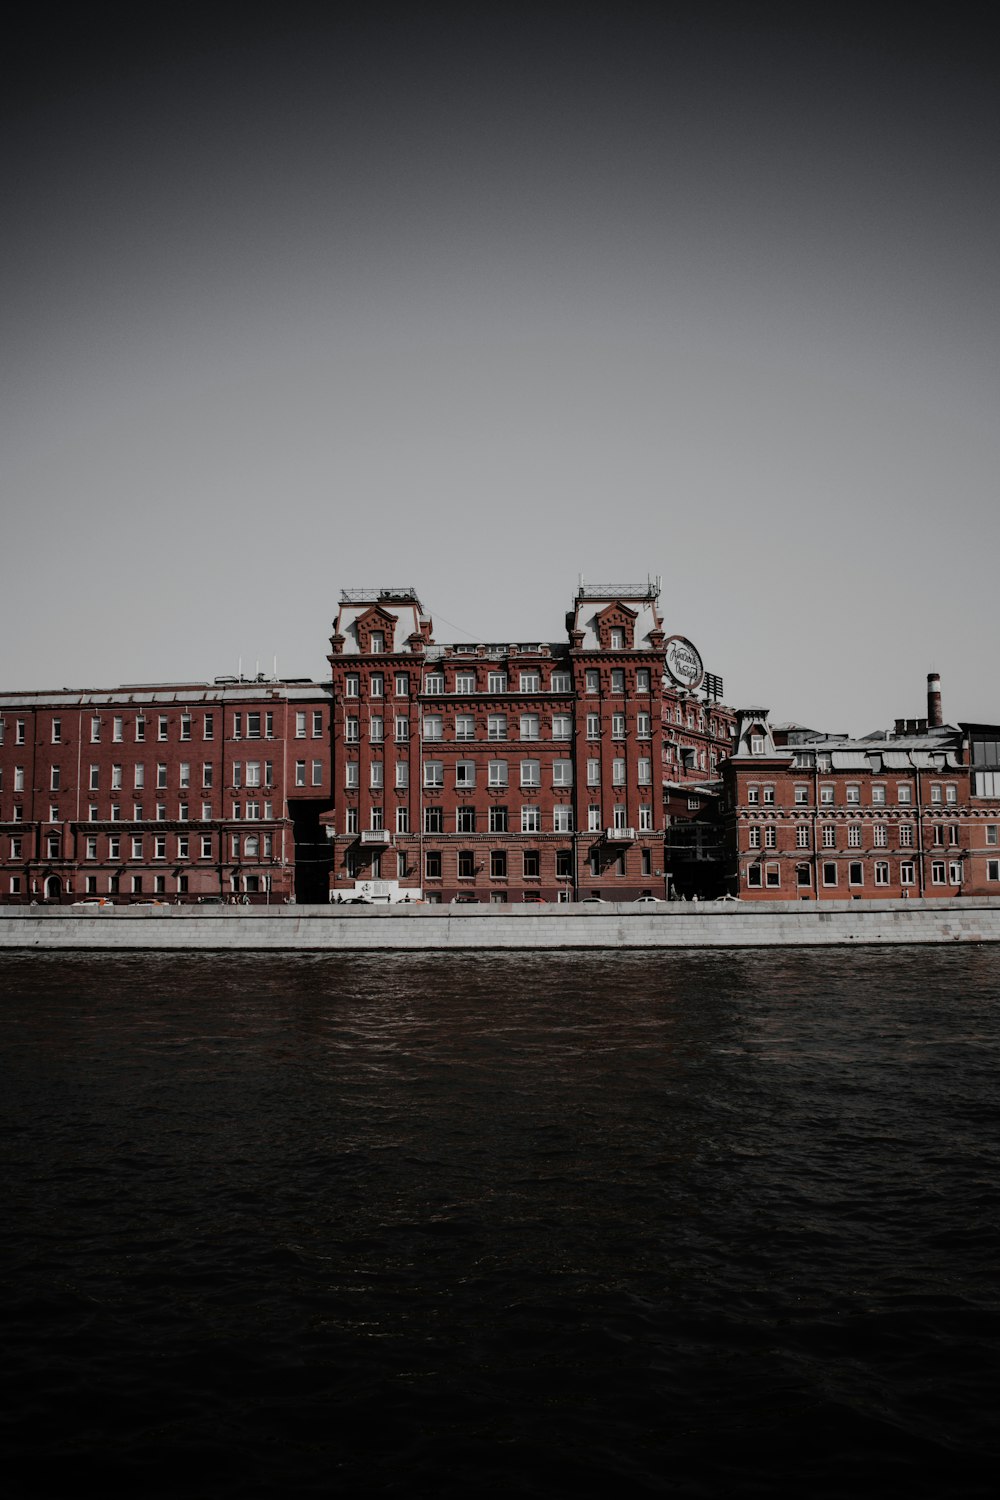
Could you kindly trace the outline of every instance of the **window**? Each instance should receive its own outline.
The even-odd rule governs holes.
[[[863,885],[863,876],[864,868],[862,862],[850,862],[848,869],[849,885],[854,886],[859,886]]]
[[[167,767],[165,763],[158,763],[156,773],[156,785],[158,789],[165,789],[167,785]]]
[[[912,800],[912,790],[910,784],[897,784],[897,802],[900,804],[910,804]]]
[[[519,689],[521,693],[536,693],[540,691],[540,674],[536,671],[530,672],[521,672],[519,678]]]
[[[746,795],[748,805],[755,805],[759,803],[759,788],[756,786],[748,786]]]
[[[837,886],[838,880],[838,867],[836,862],[824,862],[822,866],[822,882],[824,886],[831,887]]]
[[[834,801],[834,787],[831,785],[824,785],[820,787],[820,803],[823,805],[833,805]]]
[[[51,723],[51,739],[52,743],[61,743],[62,739],[61,728],[61,720],[58,718],[54,718]]]
[[[384,676],[380,673],[373,673],[370,678],[369,691],[370,697],[381,699],[384,695]]]
[[[134,788],[143,788],[145,784],[144,771],[144,765],[138,762],[134,767]]]
[[[988,823],[985,827],[985,843],[989,846],[994,846],[998,844],[998,825]]]
[[[493,850],[490,855],[490,875],[492,879],[507,879],[507,852],[502,850]]]
[[[568,693],[572,691],[572,681],[571,674],[567,672],[559,672],[553,671],[551,678],[551,691],[555,693]]]
[[[540,856],[538,850],[525,850],[522,857],[523,863],[523,874],[525,878],[534,879],[540,877]]]
[[[957,800],[957,787],[953,784],[947,784],[945,787],[945,799],[947,804],[955,804]]]
[[[425,761],[424,766],[424,786],[428,788],[443,788],[444,783],[443,768],[443,762],[435,761]]]
[[[409,766],[408,762],[404,760],[396,761],[395,772],[395,786],[398,788],[406,788],[409,784]]]
[[[795,830],[796,836],[796,848],[810,848],[810,830],[808,825],[797,825]]]
[[[323,762],[316,760],[312,760],[312,783],[313,787],[321,787],[323,783]]]
[[[773,888],[780,886],[780,866],[776,863],[768,863],[765,867],[765,882],[768,887]]]
[[[350,698],[356,698],[360,696],[360,676],[354,673],[345,675],[345,681],[344,696]]]
[[[759,865],[754,864],[747,867],[746,872],[746,883],[749,888],[762,888],[763,884],[763,873]]]
[[[991,882],[996,882],[1000,881],[1000,860],[992,859],[987,862],[987,880]]]
[[[884,824],[876,824],[873,828],[873,847],[887,847],[887,826]]]
[[[651,717],[648,713],[642,712],[637,714],[636,723],[636,732],[637,738],[646,740],[651,738]]]
[[[625,631],[621,628],[613,627],[610,631],[610,649],[615,650],[621,650],[625,649]]]
[[[899,827],[899,842],[902,847],[912,847],[914,842],[914,829],[912,824],[901,824]]]
[[[231,770],[231,783],[234,788],[239,788],[243,785],[242,776],[242,762],[233,762]]]
[[[858,805],[860,802],[860,786],[856,784],[849,784],[846,788],[846,802],[850,805]]]
[[[300,711],[295,713],[295,729],[294,733],[296,738],[306,738],[306,723],[307,717],[305,711]]]
[[[50,790],[60,790],[61,768],[58,766],[52,766],[50,769]]]
[[[373,715],[370,720],[369,727],[370,740],[374,743],[382,743],[384,738],[384,721],[382,717]]]
[[[458,851],[457,871],[458,877],[464,879],[474,879],[476,872],[474,854],[470,851]]]
[[[616,713],[612,715],[612,738],[620,740],[626,738],[626,723],[624,714]]]
[[[214,738],[214,714],[210,713],[205,713],[203,723],[203,740],[211,740]]]
[[[371,654],[383,654],[385,638],[384,632],[374,630],[370,632],[370,637],[369,641]]]
[[[505,740],[507,736],[507,716],[503,714],[493,714],[488,717],[488,739],[493,740]]]
[[[356,717],[347,717],[344,722],[344,738],[346,743],[357,743],[360,739],[360,720]]]
[[[915,884],[915,865],[911,862],[901,862],[900,867],[900,883],[903,887]]]
[[[455,676],[455,694],[466,694],[464,695],[475,693],[476,689],[476,679],[474,673],[464,672],[457,672]]]
[[[944,861],[933,861],[931,867],[931,878],[932,884],[939,885],[945,884],[945,865]]]
[[[836,848],[836,827],[833,825],[822,825],[822,848]]]
[[[613,786],[624,786],[626,783],[626,762],[624,758],[615,758],[612,762],[612,782]]]
[[[96,860],[97,856],[97,840],[96,836],[91,836],[86,838],[85,845],[85,857],[89,860]]]
[[[177,855],[178,859],[187,859],[189,856],[189,846],[190,842],[188,836],[183,835],[178,837],[177,842]]]
[[[373,805],[370,811],[370,828],[374,830],[381,830],[383,827],[383,808],[377,805]],[[376,873],[373,868],[373,875]]]
[[[652,781],[652,760],[649,758],[639,758],[637,762],[637,780],[639,785],[650,785]]]
[[[25,745],[25,721],[21,719],[15,720],[15,745]]]
[[[541,832],[541,825],[540,810],[537,806],[525,805],[521,807],[521,832]]]
[[[396,832],[399,834],[408,834],[410,830],[409,810],[404,806],[397,806],[396,811]]]
[[[941,804],[942,800],[942,788],[940,784],[933,784],[930,788],[930,799],[932,804]]]
[[[443,810],[438,807],[424,809],[424,833],[443,833]]]
[[[166,836],[159,835],[154,838],[154,858],[158,860],[162,860],[166,858]]]
[[[201,835],[200,840],[200,858],[209,860],[212,856],[212,835]]]
[[[496,787],[506,787],[508,783],[508,763],[503,760],[490,760],[488,764],[488,785]]]
[[[540,726],[539,716],[534,714],[525,714],[520,716],[520,739],[525,740],[539,740]]]
[[[809,799],[807,786],[799,784],[794,787],[794,803],[797,805],[806,805]]]
[[[475,718],[471,715],[458,714],[455,721],[456,729],[456,739],[462,741],[470,741],[475,739]]]
[[[396,743],[404,743],[408,741],[409,737],[409,723],[407,719],[403,718],[396,718],[394,725],[394,734]]]
[[[585,674],[585,689],[588,694],[595,694],[599,692],[600,684],[600,675],[598,670],[594,669],[588,669]]]
[[[957,824],[953,824],[948,826],[948,843],[951,845],[956,845],[959,843],[960,831]]]
[[[554,808],[553,815],[553,832],[572,832],[572,808],[568,805],[561,805]]]
[[[131,890],[133,894],[142,894],[143,890],[143,879],[142,875],[133,875],[131,878]]]
[[[625,672],[621,669],[614,669],[611,673],[611,692],[615,695],[623,695],[625,691]]]
[[[89,768],[89,790],[99,790],[99,766],[91,764]]]
[[[455,785],[459,788],[470,788],[475,786],[475,762],[463,760],[456,762],[455,773]]]
[[[601,809],[599,804],[588,804],[588,832],[594,832],[599,831],[601,827]]]
[[[493,670],[488,673],[488,690],[492,693],[506,693],[508,681],[506,672]]]
[[[600,784],[600,759],[592,758],[587,760],[586,770],[588,786],[596,786]]]
[[[862,830],[860,825],[850,825],[848,829],[848,847],[855,848],[861,847],[862,843]]]
[[[507,833],[509,824],[508,811],[507,806],[497,805],[491,807],[489,811],[489,831],[495,833]]]
[[[536,760],[521,760],[520,765],[520,786],[540,787],[540,762]]]
[[[757,827],[751,827],[748,831],[748,847],[752,849],[759,849],[761,846],[761,830]]]
[[[405,673],[396,673],[394,679],[394,689],[396,697],[409,697],[409,675]]]
[[[572,718],[567,715],[554,715],[552,722],[552,739],[557,740],[569,740],[572,736]]]
[[[444,677],[442,673],[430,672],[425,675],[424,686],[425,693],[432,695],[439,695],[444,693]]]
[[[644,693],[650,692],[650,670],[639,668],[636,674],[636,688],[637,692]]]
[[[456,833],[474,833],[476,829],[476,814],[474,808],[463,807],[456,810]]]
[[[298,759],[295,763],[294,774],[294,786],[303,788],[306,784],[306,762]],[[348,771],[353,764],[356,773],[357,762],[348,762]],[[351,784],[349,774],[347,784]]]
[[[426,741],[440,741],[443,737],[443,720],[440,715],[426,714],[423,717],[423,736]]]
[[[372,761],[370,765],[370,785],[373,787],[381,787],[383,784],[383,763],[380,761]]]
[[[876,861],[874,867],[874,882],[876,886],[887,886],[890,882],[890,869],[888,861]]]
[[[881,806],[886,804],[886,789],[884,785],[874,784],[871,788],[871,804]]]
[[[192,724],[192,716],[189,713],[181,715],[180,722],[180,738],[183,742],[191,740]]]
[[[586,735],[588,740],[600,740],[600,716],[596,713],[588,713],[586,717]]]
[[[765,752],[765,741],[763,736],[759,735],[751,735],[751,753],[757,755],[763,755]]]
[[[143,855],[143,840],[142,836],[133,836],[131,839],[131,859],[142,859]]]
[[[776,829],[772,826],[767,826],[764,830],[764,844],[765,848],[772,849],[776,848],[777,843],[776,834]]]
[[[933,826],[933,844],[937,846],[943,845],[945,841],[945,831],[943,825],[937,824]]]
[[[558,758],[552,761],[553,785],[559,787],[571,787],[573,783],[573,761],[569,758]]]
[[[431,879],[439,879],[441,876],[442,864],[442,857],[440,852],[432,851],[425,854],[425,877]]]
[[[159,715],[157,721],[157,740],[161,742],[168,740],[169,729],[167,716]]]

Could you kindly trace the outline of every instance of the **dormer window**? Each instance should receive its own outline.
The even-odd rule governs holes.
[[[370,650],[371,654],[383,654],[385,647],[385,636],[383,631],[373,630],[370,635]]]
[[[765,740],[763,735],[759,734],[751,734],[751,753],[755,755],[763,755],[765,752]]]
[[[612,628],[610,631],[610,649],[615,650],[625,650],[625,631],[621,628]]]

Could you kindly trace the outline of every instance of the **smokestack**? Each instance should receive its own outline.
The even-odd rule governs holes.
[[[927,724],[929,729],[941,727],[943,723],[941,694],[940,687],[940,677],[938,673],[932,672],[927,675]]]

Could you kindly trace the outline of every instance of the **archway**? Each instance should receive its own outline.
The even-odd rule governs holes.
[[[57,875],[51,875],[46,878],[44,886],[45,900],[60,900],[62,893],[62,885],[61,878]]]

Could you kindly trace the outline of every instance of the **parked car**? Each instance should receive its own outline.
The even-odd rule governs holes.
[[[636,904],[661,904],[661,898],[648,894],[644,894],[637,898],[636,899]]]

